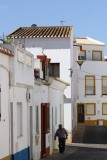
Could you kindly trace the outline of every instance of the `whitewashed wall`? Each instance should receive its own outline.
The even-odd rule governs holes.
[[[59,81],[52,78],[50,78],[49,94],[50,104],[50,118],[51,116],[50,123],[50,150],[52,154],[53,147],[55,150],[54,146],[55,147],[53,143],[54,137],[56,130],[59,127],[57,126],[61,123],[64,127],[64,90],[67,86],[67,84],[60,81],[59,83]],[[57,145],[58,147],[58,144]]]
[[[14,59],[12,57],[10,60],[10,65],[11,81],[11,85],[15,85],[18,84],[23,85],[27,85],[32,86],[34,83],[34,78],[33,80],[34,74],[34,56],[30,53],[22,49],[17,46],[14,46],[14,50],[15,54]],[[30,77],[32,78],[29,78]]]
[[[25,148],[27,148],[29,144],[28,141],[28,103],[26,97],[26,95],[27,89],[23,87],[24,88],[20,87],[11,87],[10,92],[10,104],[12,101],[13,105],[13,115],[11,115],[13,118],[13,124],[11,124],[12,126],[10,127],[13,127],[13,134],[12,132],[13,137],[12,141],[13,147],[13,152],[12,150],[13,154],[14,154],[19,151],[20,151]],[[22,129],[23,135],[19,137],[17,137],[17,117],[18,119],[17,114],[17,103],[20,102],[22,103]],[[11,108],[10,109],[11,111]]]
[[[34,124],[33,131],[33,158],[36,160],[40,158],[41,144],[41,100],[42,102],[41,98],[42,100],[41,91],[42,93],[41,85],[37,84],[35,84],[34,89],[34,97],[33,95],[34,99],[34,103],[33,114],[33,120]],[[38,119],[39,125],[38,123],[39,127],[39,133],[36,133],[36,119],[37,121],[36,116],[36,107],[38,107]]]
[[[29,38],[22,40],[24,39],[20,39],[20,43],[24,43],[25,45],[25,49],[30,52],[36,57],[38,55],[44,54],[47,55],[48,58],[51,58],[51,62],[56,63],[60,62],[60,78],[65,81],[70,83],[71,81],[70,76],[69,78],[70,73],[69,71],[71,64],[70,66],[71,56],[71,52],[73,52],[73,35],[69,38],[36,38],[32,39],[31,37],[29,40]],[[66,94],[68,98],[71,98],[71,87],[67,87],[64,93]],[[15,41],[19,41],[18,39]],[[43,50],[41,49],[44,48]]]
[[[51,63],[60,63],[60,78],[65,81],[71,84],[70,70],[69,69],[71,68],[71,64],[72,58],[71,60],[71,55],[73,52],[73,31],[72,34],[70,38],[45,38],[29,39],[25,39],[24,44],[25,42],[25,48],[33,54],[34,54],[34,56],[38,55],[43,54],[47,55],[48,58],[51,58]],[[72,125],[71,114],[71,102],[69,103],[64,104],[64,114],[65,120],[64,124],[65,128],[66,128],[71,131]],[[68,97],[70,102],[71,97],[71,85],[65,89],[64,93],[67,99]],[[69,113],[69,120],[70,121],[66,120],[66,116],[67,118]],[[44,48],[43,50],[41,49]],[[20,40],[21,42],[21,39]],[[23,39],[22,40],[23,42]]]
[[[8,56],[1,53],[0,54],[0,77],[1,93],[1,101],[0,99],[1,107],[1,112],[0,129],[0,159],[5,157],[9,155],[10,149],[9,132],[9,105],[8,107],[9,103],[9,69],[8,71],[9,67],[9,58]]]

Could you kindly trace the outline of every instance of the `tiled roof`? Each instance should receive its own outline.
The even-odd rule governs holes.
[[[13,57],[14,55],[14,53],[10,50],[6,48],[1,45],[0,46],[0,53],[2,53],[9,56]]]
[[[75,38],[76,42],[76,44],[80,44],[91,45],[106,45],[104,43],[96,40],[89,37],[85,37],[87,38]]]
[[[36,26],[34,27],[21,27],[16,30],[7,36],[7,38],[29,38],[44,37],[70,37],[72,29],[72,27],[70,26],[54,26],[40,27]]]

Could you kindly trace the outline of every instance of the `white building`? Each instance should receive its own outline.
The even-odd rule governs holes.
[[[30,153],[29,155],[31,144],[31,136],[30,128],[32,123],[31,122],[32,117],[31,113],[33,105],[33,96],[34,78],[34,56],[30,53],[22,49],[15,45],[13,48],[12,48],[15,54],[14,53],[14,58],[11,58],[10,63],[10,97],[9,101],[10,105],[10,117],[11,126],[10,131],[11,129],[11,151],[12,157],[14,160],[17,159],[29,159]]]
[[[84,38],[78,38],[74,39],[76,40],[74,44],[74,51],[72,55],[73,61],[71,69],[73,71],[71,79],[72,79],[72,96],[73,116],[73,128],[75,128],[77,124],[90,125],[107,125],[107,72],[106,67],[107,69],[107,63],[104,59],[104,48],[105,44],[88,37]],[[77,62],[81,62],[82,59],[83,63],[80,68],[77,63]]]
[[[10,137],[10,128],[9,117],[10,119],[9,112],[9,61],[10,57],[13,57],[14,55],[14,53],[9,50],[8,50],[1,45],[0,46],[0,159],[4,160],[5,159],[10,160],[10,154],[11,150],[10,141],[9,135]]]
[[[17,46],[14,46],[10,44],[1,44],[0,51],[0,52],[4,54],[0,54],[0,70],[1,74],[0,83],[1,92],[0,95],[1,99],[0,112],[1,117],[0,118],[0,137],[1,141],[0,146],[0,159],[3,160],[10,160],[11,158],[16,159],[28,159],[29,155],[30,141],[30,134],[29,130],[30,124],[30,117],[29,119],[30,109],[32,105],[33,107],[33,101],[29,99],[29,93],[31,92],[32,95],[32,89],[34,85],[34,62],[33,60],[34,58],[32,54],[22,49]]]
[[[35,25],[34,27],[34,25],[30,27],[21,27],[12,33],[6,38],[11,39],[13,38],[13,41],[18,44],[22,46],[27,50],[34,54],[34,56],[38,55],[42,53],[42,55],[46,54],[48,58],[51,58],[50,68],[51,68],[50,76],[58,77],[67,82],[71,84],[70,71],[68,70],[72,67],[70,66],[71,62],[71,53],[73,53],[73,28],[70,26],[55,26],[39,27]],[[64,117],[68,117],[70,119],[69,120],[65,118],[64,123],[65,128],[70,131],[71,131],[72,126],[71,113],[71,85],[65,89],[64,93],[65,97],[64,110]]]
[[[50,60],[47,56],[43,55],[37,55],[37,57],[34,61],[34,57],[32,54],[16,45],[6,44],[2,44],[0,48],[1,55],[0,56],[0,71],[1,75],[0,82],[0,95],[1,99],[0,112],[0,137],[2,141],[0,144],[0,159],[3,160],[11,160],[9,159],[17,160],[21,159],[26,160],[33,159],[37,160],[41,158],[45,157],[49,155],[53,152],[53,141],[55,130],[59,123],[64,123],[64,99],[63,94],[64,96],[64,90],[69,84],[59,78],[49,77],[48,71],[49,71]],[[4,134],[6,134],[6,139],[4,139]]]
[[[48,73],[46,76],[46,71],[49,69],[50,59],[46,57],[48,56],[43,55],[39,55],[36,57],[38,57],[35,61],[34,69],[35,73],[35,77],[34,96],[34,102],[35,110],[33,113],[33,114],[35,118],[33,120],[35,123],[33,130],[34,135],[33,146],[33,150],[32,155],[33,159],[37,159],[37,160],[41,158],[46,157],[51,154],[52,154],[54,148],[53,147],[53,143],[55,131],[59,123],[62,123],[63,125],[64,118],[64,114],[63,116],[64,110],[64,100],[63,98],[64,90],[69,84],[65,82],[58,78],[52,77],[48,77]],[[45,66],[47,63],[47,67]]]

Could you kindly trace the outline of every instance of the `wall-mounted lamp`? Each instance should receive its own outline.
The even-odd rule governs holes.
[[[67,70],[70,70],[70,77],[72,77],[73,71],[73,69],[71,68]]]
[[[82,65],[84,61],[82,60],[78,60],[77,62],[80,67],[81,70],[81,65]]]
[[[78,64],[81,70],[81,67],[84,61],[83,60],[80,60],[76,61]],[[70,70],[70,77],[72,77],[73,71],[73,69],[72,68],[68,69]]]

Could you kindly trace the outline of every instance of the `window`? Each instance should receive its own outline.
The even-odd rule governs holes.
[[[1,120],[1,85],[0,87],[0,122]]]
[[[60,64],[58,63],[50,63],[49,74],[49,76],[56,77],[60,77]]]
[[[40,78],[40,69],[36,69],[35,67],[34,71],[34,75],[35,79]]]
[[[86,50],[82,50],[78,55],[78,60],[86,60]]]
[[[107,95],[107,76],[102,76],[102,95]]]
[[[86,106],[86,115],[95,115],[96,114],[96,110],[95,105],[94,103],[87,103]]]
[[[92,51],[92,60],[95,61],[102,61],[102,51]]]
[[[39,109],[37,105],[36,107],[36,115],[35,113],[36,117],[36,134],[39,134]]]
[[[22,135],[22,126],[23,128],[22,124],[23,126],[22,115],[22,104],[23,103],[19,102],[17,104],[17,137],[23,136]]]
[[[85,95],[95,95],[95,76],[91,76],[89,75],[90,76],[85,76]]]
[[[107,115],[107,103],[103,103],[102,106],[102,115]]]

